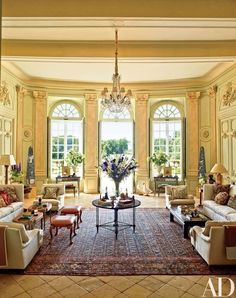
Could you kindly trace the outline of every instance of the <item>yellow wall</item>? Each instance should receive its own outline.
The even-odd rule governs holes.
[[[223,105],[223,98],[227,90],[227,83],[232,82],[232,98],[235,98],[236,78],[236,66],[234,65],[231,69],[205,84],[197,85],[193,83],[192,87],[187,82],[184,88],[184,80],[179,88],[172,83],[167,83],[161,87],[151,83],[144,94],[138,93],[134,95],[136,99],[135,106],[135,121],[142,121],[143,125],[136,126],[136,138],[144,137],[146,141],[141,144],[136,139],[136,157],[142,165],[135,181],[148,181],[148,165],[146,161],[149,154],[148,125],[151,109],[159,102],[164,99],[171,99],[176,101],[182,108],[187,120],[187,180],[190,191],[195,194],[195,188],[198,183],[197,172],[197,167],[200,145],[205,147],[207,173],[216,162],[223,162],[232,177],[236,170],[236,99],[228,106]],[[16,85],[20,85],[25,91],[23,95],[23,109],[22,140],[17,141],[22,147],[22,160],[24,173],[26,170],[28,148],[31,144],[34,148],[38,138],[42,140],[41,149],[37,153],[44,156],[36,156],[36,160],[43,161],[43,167],[38,169],[37,178],[39,185],[48,177],[46,172],[47,166],[47,118],[51,107],[57,102],[63,99],[73,100],[79,105],[83,114],[88,128],[95,122],[94,130],[89,130],[90,136],[88,140],[88,130],[85,136],[85,153],[94,155],[92,162],[85,170],[85,184],[84,188],[88,192],[97,192],[97,171],[95,167],[98,162],[97,157],[98,135],[96,130],[98,118],[98,106],[97,99],[101,91],[96,90],[96,85],[91,84],[91,89],[96,91],[92,94],[86,94],[83,89],[67,87],[65,81],[62,86],[58,81],[53,87],[46,84],[36,88],[18,80],[14,75],[9,73],[3,67],[2,78],[8,85],[11,101],[9,106],[0,105],[1,126],[6,119],[10,124],[10,144],[4,133],[4,128],[1,132],[0,153],[17,153],[16,138],[18,129],[15,124],[20,114],[17,118],[17,100]],[[45,126],[36,123],[36,94],[41,96],[38,103],[38,109],[41,103],[46,105],[45,111],[38,121],[43,121]],[[88,142],[92,142],[94,147],[92,151],[88,147]],[[145,109],[141,119],[138,111]],[[86,156],[87,161],[90,156]],[[41,126],[45,129],[40,130]]]

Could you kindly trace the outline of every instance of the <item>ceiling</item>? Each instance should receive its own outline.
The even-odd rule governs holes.
[[[13,67],[26,78],[31,79],[103,83],[110,83],[114,69],[115,43],[114,45],[115,31],[117,27],[119,36],[118,50],[119,72],[123,83],[152,82],[198,78],[206,76],[217,67],[229,68],[236,60],[235,44],[236,38],[236,18],[225,19],[215,18],[211,19],[203,18],[192,19],[188,18],[104,18],[64,17],[4,17],[2,21],[2,62],[5,67]]]

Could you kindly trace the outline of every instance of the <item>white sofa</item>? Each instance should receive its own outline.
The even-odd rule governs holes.
[[[51,203],[52,205],[52,211],[58,211],[63,207],[64,207],[65,186],[64,184],[43,184],[41,190],[42,199],[42,203]],[[44,192],[45,194],[45,187],[58,188],[58,193],[56,198],[46,198],[48,199],[43,198]],[[37,204],[38,200],[36,200],[32,203]]]
[[[5,236],[3,241],[1,238],[2,243],[4,241],[3,245],[1,247],[5,246],[6,250],[6,257],[3,259],[7,260],[7,265],[0,264],[0,269],[22,269],[26,268],[33,258],[42,244],[43,242],[43,231],[39,229],[35,229],[26,231],[24,225],[22,224],[10,222],[0,222],[0,229],[4,229]]]
[[[5,207],[1,207],[0,210],[0,222],[9,222],[13,220],[16,217],[23,212],[24,193],[24,185],[22,184],[15,184],[14,186],[16,194],[19,200],[19,202],[14,202],[11,204]],[[5,185],[0,185],[0,188],[4,188],[3,189],[7,186]]]
[[[202,213],[212,220],[219,220],[226,221],[224,220],[231,221],[236,221],[236,209],[234,209],[226,205],[222,205],[218,204],[214,201],[213,194],[214,185],[212,184],[204,184],[203,187],[203,202]],[[232,196],[236,194],[236,186],[232,185],[230,188],[230,195]]]

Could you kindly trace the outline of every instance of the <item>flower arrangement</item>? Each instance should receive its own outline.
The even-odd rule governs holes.
[[[100,166],[100,169],[104,172],[111,178],[115,181],[117,181],[121,182],[124,178],[129,176],[133,170],[134,171],[137,167],[137,163],[134,158],[130,158],[124,155],[116,155],[118,156],[113,156],[105,157]]]
[[[84,158],[83,154],[82,154],[75,149],[71,149],[67,154],[66,158],[66,162],[68,166],[77,166],[83,162]]]
[[[161,166],[165,165],[168,160],[168,155],[166,153],[162,152],[154,152],[152,156],[148,159],[155,165],[153,166]]]
[[[134,157],[129,158],[129,157],[122,154],[123,155],[118,155],[105,157],[101,164],[100,164],[99,168],[104,172],[115,182],[116,188],[116,194],[118,194],[119,190],[119,184],[124,178],[129,176],[137,167],[137,163],[134,158]]]
[[[17,165],[18,164],[11,166],[11,179],[10,177],[11,182],[23,183],[24,174],[23,173],[21,169],[21,163],[20,163]]]

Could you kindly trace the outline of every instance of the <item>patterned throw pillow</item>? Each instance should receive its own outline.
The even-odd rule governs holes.
[[[45,187],[45,192],[43,196],[43,199],[57,199],[59,188],[57,187]]]
[[[176,187],[172,187],[172,196],[176,199],[182,199],[187,198],[187,186],[178,186]]]
[[[223,192],[227,192],[229,195],[230,188],[230,184],[224,185],[219,184],[215,184],[213,188],[213,192],[212,199],[215,199],[215,197],[218,193]]]
[[[227,205],[232,208],[235,209],[236,209],[236,195],[232,196],[231,196],[228,201]]]
[[[14,202],[18,202],[20,201],[18,197],[17,196],[16,191],[14,185],[8,185],[0,188],[0,192],[2,192],[7,193],[10,197],[13,203]]]
[[[5,207],[7,206],[2,196],[0,194],[0,208]]]
[[[3,199],[6,205],[9,205],[13,202],[11,198],[8,194],[9,193],[4,192],[0,192],[0,195]]]
[[[222,192],[218,193],[215,197],[215,199],[214,199],[217,204],[226,205],[227,205],[229,197],[229,194],[226,192]]]

